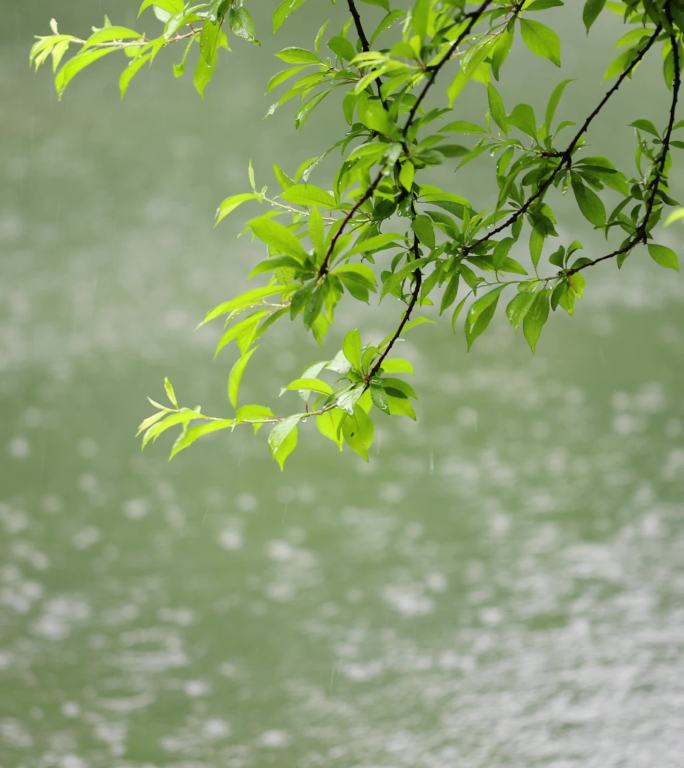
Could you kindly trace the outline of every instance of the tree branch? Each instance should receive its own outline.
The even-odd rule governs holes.
[[[676,117],[679,95],[681,88],[681,60],[677,37],[672,31],[671,5],[668,1],[665,9],[670,27],[669,37],[672,49],[674,71],[672,85],[672,95],[667,126],[662,141],[662,148],[654,167],[654,175],[647,188],[648,194],[644,214],[634,234],[620,247],[602,256],[582,264],[568,271],[565,275],[570,276],[604,261],[612,259],[628,253],[639,244],[646,244],[649,238],[649,221],[652,215],[660,187],[665,177],[665,169],[671,149],[671,143]]]
[[[360,14],[356,5],[355,0],[347,0],[348,7],[352,16],[363,52],[370,52],[370,44],[364,29]],[[381,78],[377,78],[375,82],[378,96],[384,108],[387,109],[387,104],[382,92],[382,82]]]
[[[580,128],[560,156],[560,161],[545,181],[541,183],[536,192],[527,199],[524,204],[499,225],[464,249],[465,253],[468,253],[483,243],[488,241],[512,225],[520,218],[527,213],[534,204],[542,198],[566,166],[570,164],[572,159],[572,154],[580,140],[588,130],[591,124],[600,113],[610,99],[619,89],[623,83],[631,74],[654,44],[662,30],[662,26],[658,25],[646,43],[639,51],[633,60],[603,97],[596,107],[587,117]]]
[[[355,3],[355,0],[347,0],[348,6],[353,19],[354,23],[363,51],[368,52],[370,49],[370,44],[363,27],[361,18]]]
[[[377,374],[386,358],[399,338],[409,320],[418,300],[422,284],[422,273],[420,269],[416,269],[413,274],[414,280],[414,284],[410,299],[399,324],[393,335],[383,351],[379,356],[365,378],[365,389],[367,389],[373,377]],[[419,245],[417,237],[414,235],[412,248],[413,258],[418,260],[419,256]]]

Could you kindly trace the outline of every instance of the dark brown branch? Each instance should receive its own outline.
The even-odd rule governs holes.
[[[383,176],[383,171],[380,171],[377,176],[373,179],[369,186],[343,219],[337,231],[331,240],[322,263],[317,274],[319,278],[323,277],[329,270],[329,263],[334,251],[336,244],[347,226],[357,211],[361,208],[364,203],[370,199],[381,180]]]
[[[397,328],[383,351],[379,356],[368,373],[365,378],[365,388],[368,388],[373,377],[377,374],[386,358],[399,338],[409,320],[418,300],[422,284],[422,274],[419,268],[413,272],[414,284],[410,299],[404,312]],[[417,237],[414,235],[412,248],[413,258],[419,259],[419,246]]]
[[[595,108],[587,117],[580,128],[565,149],[559,155],[559,163],[533,194],[527,199],[523,205],[519,208],[504,221],[465,249],[466,253],[492,238],[512,225],[520,218],[527,213],[536,202],[541,200],[553,183],[564,169],[571,163],[573,152],[593,121],[601,112],[607,103],[631,74],[654,44],[662,30],[662,26],[658,25],[646,43],[639,51],[630,64],[606,93]]]
[[[359,40],[363,51],[370,52],[370,43],[364,29],[361,17],[355,2],[355,0],[347,0],[349,10],[352,16]],[[378,96],[384,108],[387,109],[387,103],[382,93],[382,82],[381,78],[376,78],[375,83]]]
[[[405,137],[414,121],[420,104],[424,99],[442,67],[450,58],[494,0],[485,0],[477,9],[468,14],[468,22],[466,26],[450,46],[446,54],[431,69],[427,80],[411,110],[401,133]],[[381,171],[373,180],[362,196],[344,218],[337,232],[331,241],[318,272],[319,279],[328,272],[330,260],[337,242],[356,212],[370,198],[382,179],[383,171]],[[365,40],[368,45],[364,32],[362,38],[363,27],[354,0],[348,0],[349,7],[355,22],[358,20],[357,30],[363,46]]]
[[[405,144],[408,132],[416,117],[420,105],[433,85],[438,74],[492,3],[494,0],[486,0],[477,9],[467,14],[468,20],[466,26],[453,42],[444,56],[430,69],[430,73],[411,110],[402,131]],[[380,369],[382,364],[393,348],[411,317],[419,298],[422,282],[422,272],[418,267],[413,274],[414,283],[411,296],[397,328],[383,351],[376,360],[366,377],[366,389],[370,386],[370,382]],[[414,261],[419,258],[419,242],[414,233],[412,252]],[[413,200],[411,207],[411,214],[414,219],[416,215],[415,204]],[[517,15],[522,4],[519,3],[515,11]]]
[[[354,0],[347,0],[349,9],[353,19],[354,23],[363,51],[367,53],[370,49],[370,44],[363,27],[362,21]]]

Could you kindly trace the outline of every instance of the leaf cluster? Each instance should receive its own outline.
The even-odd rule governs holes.
[[[330,94],[338,94],[341,133],[335,142],[294,169],[273,166],[274,182],[257,184],[254,167],[248,166],[249,189],[229,195],[217,208],[216,224],[238,211],[251,210],[243,231],[258,244],[263,257],[249,274],[262,284],[216,306],[202,321],[224,323],[215,353],[237,352],[228,376],[227,395],[233,414],[219,418],[179,405],[171,383],[166,381],[167,406],[151,400],[155,412],[140,425],[143,447],[173,427],[180,427],[171,457],[211,432],[243,426],[269,427],[268,446],[281,467],[297,445],[300,428],[308,421],[341,449],[346,445],[367,460],[378,419],[387,416],[414,417],[415,391],[405,378],[413,371],[410,361],[394,356],[398,341],[432,314],[449,314],[453,328],[462,325],[468,349],[487,330],[502,304],[512,329],[519,329],[534,352],[552,312],[572,313],[584,293],[588,268],[609,260],[619,268],[641,246],[659,266],[678,270],[678,254],[655,240],[655,231],[667,209],[678,204],[668,188],[673,151],[684,148],[677,115],[681,78],[684,0],[587,0],[576,5],[588,33],[604,14],[618,15],[626,29],[616,41],[617,56],[605,72],[606,92],[583,120],[562,119],[563,96],[571,81],[561,78],[542,103],[510,103],[502,83],[511,49],[520,44],[531,57],[563,71],[563,50],[552,20],[564,0],[415,0],[407,7],[392,0],[347,0],[345,18],[334,12],[308,45],[284,47],[276,56],[283,66],[268,81],[267,90],[278,94],[269,112],[294,104],[294,125],[301,128]],[[75,75],[103,56],[119,50],[129,61],[119,80],[122,95],[143,65],[152,63],[161,49],[179,41],[186,47],[173,73],[182,76],[193,48],[197,48],[192,81],[201,95],[215,71],[219,50],[229,48],[229,35],[257,43],[254,25],[245,0],[220,0],[192,5],[181,0],[143,0],[139,13],[151,9],[163,29],[157,38],[106,22],[85,39],[60,34],[54,21],[51,35],[38,38],[30,54],[36,68],[51,58],[57,91],[61,96]],[[400,306],[396,327],[378,342],[358,329],[345,330],[340,350],[309,366],[280,390],[281,397],[296,393],[301,406],[282,416],[265,404],[241,404],[242,377],[270,329],[282,318],[299,321],[322,345],[335,324],[340,301],[371,303],[389,297]],[[638,113],[627,129],[634,133],[635,150],[631,167],[620,167],[588,147],[590,133],[608,103],[627,87],[636,69],[650,56],[659,56],[670,106],[659,124]],[[563,242],[554,208],[557,193],[570,193],[589,230],[598,230],[608,241],[605,254],[586,253],[581,241]],[[488,158],[498,193],[484,209],[468,198],[465,167],[479,157]],[[486,116],[464,119],[459,108],[465,88],[483,88],[488,106]],[[306,5],[305,0],[283,0],[271,14],[275,33]],[[336,174],[322,181],[316,177],[321,159],[338,154]],[[455,182],[448,189],[433,184],[431,169],[450,167]],[[681,219],[681,208],[669,217]]]

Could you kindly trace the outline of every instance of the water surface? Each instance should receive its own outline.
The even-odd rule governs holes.
[[[4,1],[0,65],[0,260],[0,765],[9,768],[351,768],[492,768],[680,768],[682,761],[684,694],[684,408],[682,404],[683,281],[635,255],[620,275],[609,265],[595,271],[576,319],[554,317],[534,358],[500,321],[470,355],[445,326],[417,329],[403,350],[416,363],[421,400],[418,424],[383,424],[369,465],[308,435],[281,476],[262,442],[240,435],[208,441],[169,465],[161,448],[140,454],[132,433],[166,372],[184,398],[223,409],[228,360],[210,363],[216,330],[191,331],[207,307],[233,293],[257,254],[234,223],[212,230],[212,212],[222,196],[243,189],[250,156],[264,178],[274,158],[298,160],[319,150],[336,126],[333,110],[295,138],[287,115],[265,123],[262,84],[276,67],[264,53],[241,50],[230,57],[203,104],[166,70],[143,77],[120,105],[111,70],[88,73],[58,105],[45,76],[33,77],[26,67],[26,40],[53,13],[76,25],[84,9],[132,15],[126,3],[10,3]],[[284,327],[245,386],[266,394],[320,352],[298,330]],[[576,19],[564,26],[572,75],[585,75],[611,56],[600,44],[590,55]],[[511,102],[551,85],[556,75],[522,55],[510,83]],[[636,118],[634,96],[620,99],[595,141],[616,154],[629,145],[613,139],[614,123]],[[662,101],[657,69],[646,69],[634,83],[643,109],[656,116]],[[572,92],[568,112],[592,105],[603,84],[591,78]],[[397,308],[389,304],[370,323],[380,336],[391,327]],[[601,247],[575,218],[569,221],[590,246]],[[474,174],[463,181],[482,193],[485,184]],[[348,328],[357,322],[351,307],[342,316]]]

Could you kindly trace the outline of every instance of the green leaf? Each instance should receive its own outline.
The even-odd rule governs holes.
[[[434,249],[435,245],[435,234],[431,218],[425,214],[420,214],[414,218],[412,224],[413,229],[419,241],[429,249]]]
[[[216,212],[216,226],[231,213],[245,202],[260,199],[260,195],[256,193],[240,193],[228,197],[222,201]]]
[[[405,161],[401,166],[401,169],[399,175],[399,180],[403,188],[408,191],[411,191],[415,174],[415,169],[413,164],[409,161]]]
[[[545,239],[545,235],[537,229],[532,229],[530,236],[529,243],[530,254],[533,265],[536,270],[540,260],[542,253]]]
[[[513,327],[517,329],[534,302],[535,298],[535,294],[528,292],[519,292],[509,303],[506,309],[506,313],[509,320]]]
[[[606,4],[606,0],[586,0],[583,11],[583,21],[587,32],[588,32],[598,16],[601,12]]]
[[[224,315],[243,310],[259,304],[266,298],[284,290],[286,286],[272,282],[270,285],[252,290],[239,295],[233,299],[221,303],[208,312],[200,325],[204,325],[212,320]]]
[[[174,15],[182,13],[184,5],[183,0],[142,0],[141,4],[138,11],[138,17],[148,8],[154,6],[164,11],[170,15]]]
[[[91,35],[83,46],[81,50],[84,51],[95,45],[100,45],[107,42],[122,41],[141,38],[142,34],[132,29],[126,27],[111,25],[98,30]]]
[[[262,310],[254,313],[234,324],[224,333],[217,345],[214,356],[217,357],[223,348],[233,341],[236,341],[241,354],[244,354],[249,348],[256,337],[259,323],[263,320],[270,314],[270,310]]]
[[[325,229],[323,221],[318,208],[314,207],[310,212],[308,226],[309,236],[314,247],[315,253],[320,255],[322,259],[325,248]]]
[[[235,36],[256,44],[260,43],[256,40],[255,27],[251,14],[244,7],[234,6],[229,10],[229,22],[231,31]]]
[[[333,196],[324,190],[312,184],[307,183],[288,186],[280,196],[287,201],[296,205],[307,206],[321,206],[325,208],[332,209],[336,208],[337,204]]]
[[[289,47],[282,50],[276,54],[278,58],[287,63],[298,64],[320,64],[321,60],[315,53],[298,47]]]
[[[338,35],[331,38],[327,43],[329,48],[340,58],[345,61],[351,61],[356,55],[356,50],[351,42],[346,38]]]
[[[170,452],[169,459],[170,460],[201,438],[208,434],[235,427],[236,419],[221,419],[192,427],[181,433],[175,442]]]
[[[601,227],[605,226],[606,216],[605,206],[599,196],[592,190],[586,186],[573,174],[572,183],[572,187],[580,210],[586,219],[597,227]]]
[[[142,442],[143,450],[150,441],[155,442],[164,432],[173,427],[179,425],[186,425],[193,420],[203,418],[199,412],[191,409],[183,409],[179,412],[173,412],[167,415],[152,426],[148,428],[143,437]]]
[[[378,99],[366,99],[359,103],[359,120],[369,129],[383,135],[387,136],[392,133],[393,125],[387,112]]]
[[[252,356],[259,347],[254,347],[239,358],[231,369],[228,380],[228,395],[231,405],[235,408],[237,407],[239,391],[242,378],[247,365]]]
[[[399,374],[397,373],[413,375],[414,371],[412,364],[407,360],[400,358],[388,358],[383,361],[382,366],[382,371],[387,374],[392,374],[390,373]]]
[[[306,0],[283,0],[275,10],[273,13],[273,33],[277,32],[286,19],[299,8],[300,8]]]
[[[373,290],[376,288],[375,275],[372,269],[366,264],[345,264],[335,268],[335,269],[330,272],[339,276],[349,275],[354,276],[360,279],[366,284],[369,289]]]
[[[634,121],[629,126],[634,127],[640,130],[648,133],[656,137],[656,138],[660,138],[660,135],[656,127],[653,122],[645,118],[641,118]]]
[[[347,415],[342,423],[342,432],[345,440],[355,452],[361,456],[365,461],[368,461],[368,450],[372,443],[374,435],[374,426],[371,419],[362,408],[356,406],[353,411],[353,415]]]
[[[517,104],[508,117],[508,123],[513,125],[526,134],[534,139],[537,139],[537,130],[535,113],[532,107],[528,104]]]
[[[487,88],[489,110],[491,115],[495,122],[504,133],[507,132],[508,126],[504,102],[496,88],[490,84]]]
[[[678,258],[675,251],[665,246],[654,244],[648,244],[648,250],[649,254],[654,261],[662,267],[671,269],[679,272]]]
[[[361,367],[361,357],[362,345],[360,332],[355,328],[347,333],[344,340],[342,349],[345,356],[354,369],[359,370]]]
[[[236,421],[239,423],[250,423],[255,435],[265,424],[274,421],[274,415],[272,410],[266,406],[255,404],[248,404],[239,407],[236,411]]]
[[[554,89],[550,97],[545,110],[544,131],[547,136],[551,136],[552,123],[559,103],[566,88],[573,80],[567,79],[568,80],[561,81]]]
[[[520,27],[523,40],[530,51],[536,55],[549,60],[559,67],[561,66],[560,49],[561,49],[560,40],[556,32],[540,22],[524,18],[520,18]]]
[[[523,323],[523,333],[533,353],[535,350],[543,328],[549,316],[549,299],[550,291],[547,289],[543,289],[534,294],[534,300],[524,316]]]
[[[495,313],[499,298],[504,286],[500,286],[483,295],[472,304],[466,317],[465,326],[465,331],[468,349],[470,350],[476,338],[483,333],[490,323]]]
[[[669,226],[673,223],[677,221],[681,221],[684,217],[684,208],[679,208],[668,215],[668,216],[665,222],[665,226]]]
[[[287,417],[274,426],[270,434],[268,440],[272,455],[279,465],[282,472],[286,460],[296,448],[298,439],[298,424],[302,417],[301,414],[291,416]]]
[[[341,430],[341,423],[345,416],[345,412],[338,408],[334,408],[320,415],[316,419],[317,427],[321,435],[327,438],[336,444],[341,452],[343,446],[343,436]]]
[[[147,62],[151,60],[153,54],[145,54],[137,57],[131,61],[121,74],[119,80],[119,86],[121,98],[125,96],[132,80],[144,65]]]
[[[333,388],[326,382],[317,378],[297,378],[286,385],[285,390],[298,391],[310,391],[325,395],[329,395],[333,394]]]
[[[220,24],[207,20],[204,24],[200,33],[199,42],[200,54],[197,60],[193,81],[195,87],[200,96],[203,96],[206,87],[213,77],[216,65],[218,51],[221,39],[224,34]]]
[[[167,376],[164,380],[164,385],[167,396],[169,400],[175,408],[179,407],[173,386]]]
[[[114,51],[114,48],[103,48],[89,51],[77,54],[62,66],[55,76],[55,87],[59,97],[61,98],[70,82],[78,73],[97,60]]]
[[[397,244],[397,240],[401,242],[404,238],[403,233],[382,233],[377,235],[358,240],[353,247],[347,252],[347,256],[358,253],[366,253],[383,249]]]
[[[303,261],[307,258],[307,254],[296,235],[292,231],[273,219],[266,217],[260,217],[250,221],[249,226],[253,233],[261,240],[268,245],[269,249],[276,253],[281,253],[292,257],[298,260]]]

